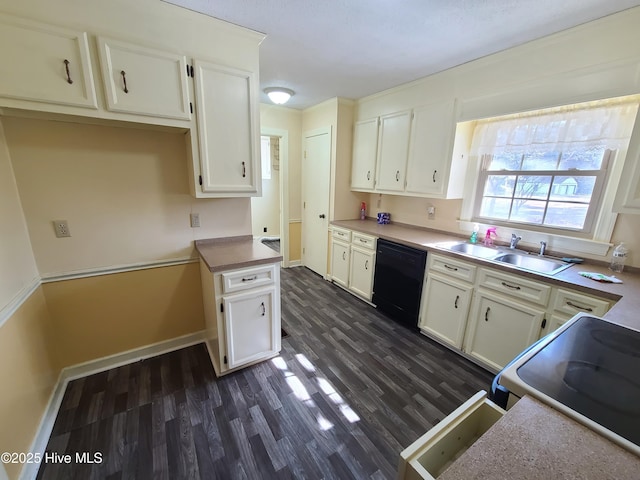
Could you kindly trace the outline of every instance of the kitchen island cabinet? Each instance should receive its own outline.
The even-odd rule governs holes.
[[[200,256],[200,267],[206,327],[206,343],[217,376],[225,375],[238,369],[276,356],[281,347],[280,288],[280,263],[282,256],[250,237],[237,237],[228,239],[200,240],[195,243]]]

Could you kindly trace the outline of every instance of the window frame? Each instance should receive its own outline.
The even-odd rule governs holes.
[[[533,231],[559,235],[568,235],[585,238],[593,237],[595,226],[603,205],[603,196],[608,184],[610,169],[616,156],[617,151],[607,149],[603,154],[602,162],[600,170],[581,170],[577,169],[561,170],[491,170],[483,166],[490,165],[491,155],[483,155],[479,160],[479,166],[473,199],[473,207],[471,220],[474,222],[516,228],[526,228]],[[492,175],[507,175],[516,177],[516,184],[518,176],[548,176],[552,177],[563,176],[575,177],[580,176],[590,176],[596,178],[591,198],[589,202],[584,224],[581,229],[567,227],[547,226],[543,224],[507,219],[507,220],[479,215],[481,207],[487,180]],[[535,199],[545,202],[545,210],[551,200],[552,190],[550,187],[545,199]],[[513,206],[513,201],[518,198],[514,189],[512,196],[500,198],[511,198],[511,209]],[[562,152],[560,152],[559,159],[561,158]]]

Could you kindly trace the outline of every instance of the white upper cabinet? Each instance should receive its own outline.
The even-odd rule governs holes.
[[[97,105],[86,32],[51,26],[5,15],[0,15],[0,92],[0,96],[5,98],[96,109]]]
[[[378,157],[376,190],[395,192],[404,192],[411,123],[411,110],[380,116],[380,127],[378,147]]]
[[[245,196],[260,195],[261,189],[261,178],[258,146],[259,142],[258,109],[254,92],[256,81],[254,73],[202,61],[195,61],[195,89],[197,116],[199,153],[200,157],[199,162],[194,161],[196,181],[196,196]]]
[[[191,120],[187,64],[185,56],[164,51],[156,50],[112,39],[101,37],[97,40],[108,111],[119,112],[185,120]]]
[[[459,167],[460,160],[464,160],[464,167],[466,167],[466,160],[463,154],[456,152],[453,146],[456,131],[455,114],[455,101],[451,99],[431,104],[414,109],[407,172],[406,193],[421,194],[439,198],[461,198],[463,190],[465,169]]]
[[[356,122],[354,129],[351,187],[353,190],[368,191],[373,191],[375,184],[375,175],[377,151],[379,118],[375,118]]]

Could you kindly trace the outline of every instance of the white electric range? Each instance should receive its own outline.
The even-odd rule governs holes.
[[[640,456],[640,332],[610,322],[604,319],[583,314],[578,314],[553,333],[544,338],[509,364],[496,378],[492,392],[495,397],[496,383],[501,393],[520,397],[529,394]]]

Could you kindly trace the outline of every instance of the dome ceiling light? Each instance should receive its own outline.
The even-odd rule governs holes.
[[[280,87],[270,87],[263,90],[268,96],[271,101],[275,104],[280,105],[284,104],[294,95],[294,91],[286,88]]]

